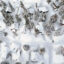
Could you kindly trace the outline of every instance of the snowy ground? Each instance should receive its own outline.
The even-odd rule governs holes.
[[[0,0],[0,64],[7,64],[2,62],[6,61],[9,62],[11,64],[64,64],[64,47],[63,49],[64,45],[64,17],[64,0],[58,0],[60,2],[58,2],[55,0],[50,0],[52,1],[48,3],[47,1],[51,1],[49,0],[11,0],[13,1],[9,0]],[[50,20],[50,18],[54,15],[56,14],[58,16],[56,22],[52,24],[52,20],[54,22],[56,17]],[[25,26],[26,24],[26,20],[25,18],[27,18],[28,17],[30,23],[27,22],[27,26]],[[23,8],[21,3],[19,2],[23,2],[23,3],[25,7],[25,8]],[[28,14],[30,11],[30,13],[34,15],[33,16],[29,15]],[[31,27],[32,24],[29,24],[31,23],[35,24],[34,25],[34,27]],[[63,3],[62,5],[61,3],[60,5],[61,1],[63,1],[62,3]],[[63,12],[61,11],[63,8]],[[45,17],[44,15],[46,15],[46,19]],[[11,3],[12,7],[10,5]],[[26,8],[28,10],[26,11]],[[17,14],[18,16],[18,17],[16,16]],[[47,28],[44,27],[48,26],[47,27]],[[60,8],[63,7],[62,9]],[[59,13],[60,10],[60,15]],[[26,17],[25,16],[27,15],[27,17]],[[23,46],[26,45],[25,47]],[[29,11],[29,12],[26,12],[28,11]],[[19,16],[19,20],[18,18]],[[31,20],[30,18],[32,18]],[[36,30],[37,29],[39,30]],[[49,29],[51,30],[48,30]],[[49,32],[51,33],[48,33]],[[18,62],[20,63],[17,63]]]

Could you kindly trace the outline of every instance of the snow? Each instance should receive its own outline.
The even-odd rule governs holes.
[[[3,19],[5,19],[5,18],[2,13],[1,10],[2,12],[3,7],[0,7],[0,41],[3,41],[0,43],[0,64],[1,64],[1,62],[7,60],[6,57],[9,52],[13,53],[12,54],[12,61],[10,58],[11,63],[14,64],[17,62],[21,62],[22,64],[26,64],[27,61],[29,61],[29,64],[35,64],[35,63],[31,63],[33,62],[37,62],[36,63],[37,64],[43,64],[41,63],[48,64],[60,64],[64,62],[63,59],[64,61],[64,56],[58,54],[57,56],[56,51],[57,47],[61,46],[62,45],[63,47],[64,43],[64,26],[60,26],[59,23],[61,17],[60,16],[58,13],[58,11],[54,10],[51,5],[53,3],[48,4],[47,1],[48,0],[11,0],[13,1],[9,0],[0,0],[3,1],[7,4],[5,5],[7,5],[5,11],[13,12],[11,13],[7,13],[10,17],[10,15],[13,16],[14,20],[14,23],[12,25],[8,26],[6,24]],[[26,25],[26,21],[24,17],[23,18],[23,14],[26,14],[24,13],[28,14],[28,12],[23,12],[26,10],[23,10],[20,5],[20,1],[22,1],[26,9],[28,9],[27,11],[28,11],[33,14],[33,15],[35,16],[33,16],[32,20],[35,25],[31,31],[29,29],[25,29],[27,28]],[[52,31],[52,34],[50,36],[46,35],[46,31],[44,30],[44,26],[46,23],[47,25],[50,20],[50,17],[55,14],[56,14],[60,17],[58,17],[58,22],[54,24],[50,24],[53,25],[54,25],[54,27],[55,31]],[[37,23],[36,20],[34,18],[36,15],[34,15],[36,12],[38,13],[37,16],[40,13],[38,12],[37,11],[38,8],[40,12],[41,10],[44,14],[44,12],[46,13],[46,17],[47,17],[45,22],[42,21],[41,23],[39,20],[37,20]],[[30,49],[27,51],[24,50],[23,47],[25,44],[30,46]],[[42,55],[39,53],[40,49],[41,48],[45,48],[45,51],[43,55]],[[35,28],[39,30],[41,33],[37,35],[36,35],[34,30]],[[15,16],[16,14],[20,16],[19,17],[21,20],[21,22],[16,20]],[[15,10],[16,11],[12,11],[10,7],[9,8],[9,3],[11,3],[11,4]],[[61,32],[62,33],[59,33],[63,35],[56,36],[56,34],[55,34],[57,30]],[[4,32],[7,32],[7,36],[4,36]],[[61,20],[63,21],[62,24],[64,24],[64,19]],[[37,7],[35,7],[35,6],[37,2]],[[55,3],[55,0],[52,0],[52,2],[54,1]],[[19,24],[18,22],[20,22],[20,26]],[[54,41],[54,42],[52,41],[53,39]],[[40,18],[36,18],[38,19],[39,19]],[[34,51],[37,50],[39,51]],[[21,50],[21,55],[20,53]],[[8,20],[8,17],[7,18]],[[58,30],[59,29],[61,30]]]

